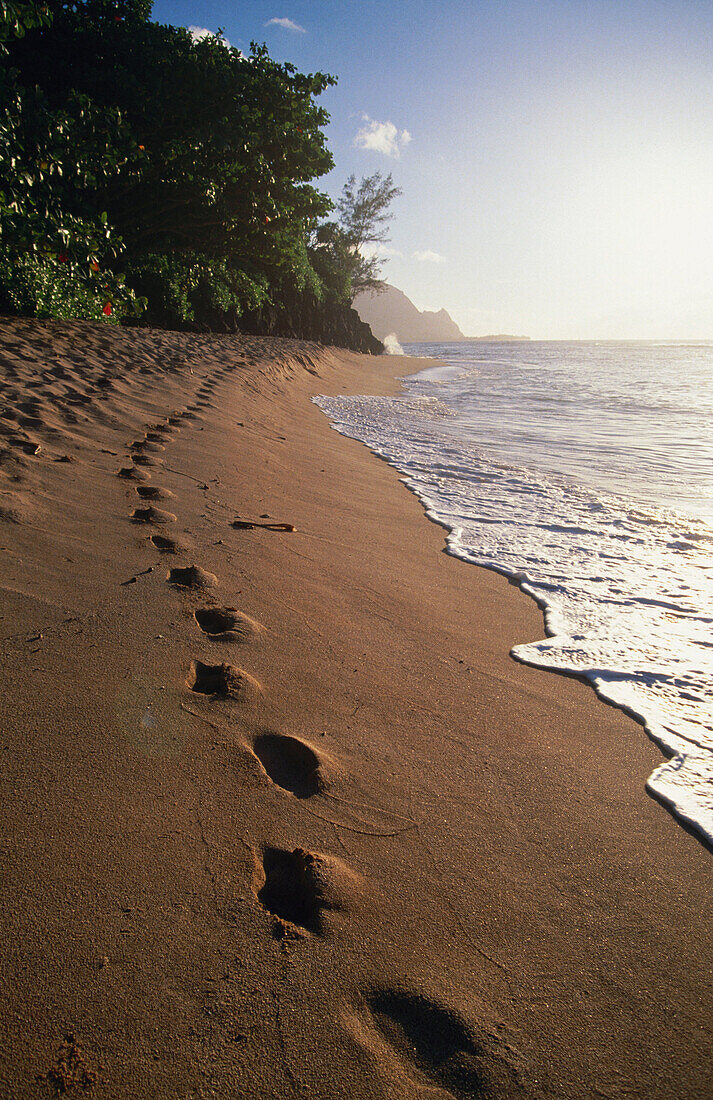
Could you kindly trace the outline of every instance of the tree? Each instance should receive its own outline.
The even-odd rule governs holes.
[[[90,186],[84,188],[70,164],[53,171],[50,196],[64,216],[63,225],[77,226],[77,218],[94,225],[99,217],[124,244],[123,265],[129,286],[162,302],[161,323],[201,322],[194,308],[210,302],[211,324],[219,311],[236,314],[257,304],[287,280],[310,282],[315,272],[305,269],[307,230],[330,211],[331,201],[311,184],[333,166],[323,130],[329,115],[314,101],[335,79],[323,73],[300,74],[293,66],[272,61],[264,47],[253,44],[248,58],[215,35],[195,42],[187,30],[149,21],[147,0],[48,0],[54,16],[51,27],[14,43],[13,60],[25,89],[37,90],[52,111],[64,111],[80,97],[85,118],[106,122],[103,147],[111,153],[112,171],[92,170]],[[41,153],[34,129],[26,148],[32,163],[57,163]],[[62,252],[72,258],[76,243],[74,233]],[[88,149],[86,139],[75,143],[80,160]],[[218,293],[207,292],[214,271]]]
[[[384,177],[379,171],[370,176],[363,177],[358,185],[353,173],[347,180],[337,203],[338,223],[352,261],[351,282],[351,299],[364,290],[379,290],[384,286],[380,276],[381,261],[373,247],[388,241],[388,225],[394,214],[388,209],[394,199],[402,194],[402,190],[394,185],[391,173]]]
[[[364,250],[385,239],[389,204],[398,191],[389,175],[348,180],[338,207],[340,222],[326,222],[335,205],[313,183],[334,166],[323,131],[330,118],[316,100],[336,79],[324,73],[303,74],[272,59],[264,46],[252,44],[248,57],[228,45],[221,33],[195,41],[188,30],[151,21],[151,0],[0,0],[0,309],[43,316],[123,317],[138,295],[147,300],[146,320],[166,326],[233,329],[250,313],[254,324],[296,334],[349,339],[355,323],[348,305],[361,288],[378,284],[378,261]]]
[[[51,23],[51,14],[46,4],[32,0],[0,0],[0,56],[7,56],[7,49],[4,43],[14,38],[23,37],[28,31]]]
[[[65,6],[57,1],[8,3],[0,0],[0,54],[4,63],[0,76],[0,308],[49,316],[85,316],[117,319],[123,311],[134,306],[134,295],[123,286],[123,277],[113,266],[123,246],[107,219],[106,211],[95,206],[94,197],[102,180],[112,179],[130,157],[135,148],[118,109],[99,110],[87,95],[72,90],[59,102],[48,97],[39,80],[26,80],[22,57],[53,34],[55,18]]]

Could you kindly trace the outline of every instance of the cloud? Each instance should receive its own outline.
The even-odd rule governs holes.
[[[284,17],[280,18],[274,17],[265,22],[265,27],[273,26],[277,26],[296,33],[306,33],[305,28],[288,18]]]
[[[359,246],[361,254],[367,258],[371,258],[377,256],[383,257],[387,259],[391,257],[403,258],[403,252],[381,243],[374,244],[370,243]]]
[[[443,256],[432,250],[417,251],[419,250],[413,252],[413,258],[420,262],[429,262],[437,264],[442,264],[446,262],[446,257]]]
[[[193,25],[189,25],[187,28],[194,42],[197,42],[207,37],[213,37],[214,33],[206,28]]]
[[[208,37],[217,37],[217,35],[213,32],[204,27],[200,27],[195,25],[189,25],[187,28],[191,36],[194,43],[198,42]],[[221,39],[227,47],[230,47],[230,42],[221,35]]]
[[[406,130],[399,131],[391,121],[379,122],[362,115],[365,125],[358,131],[354,140],[354,145],[358,148],[380,152],[391,157],[398,158],[402,150],[411,140],[411,134]]]

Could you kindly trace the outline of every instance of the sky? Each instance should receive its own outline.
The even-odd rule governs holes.
[[[390,172],[403,193],[396,201],[382,276],[405,292],[420,309],[447,309],[466,335],[509,333],[540,339],[713,339],[713,0],[239,0],[156,0],[152,17],[158,21],[223,32],[231,44],[247,51],[252,40],[265,43],[275,60],[292,62],[303,72],[332,72],[339,81],[320,98],[332,118],[326,132],[336,168],[316,184],[336,199],[347,177]]]

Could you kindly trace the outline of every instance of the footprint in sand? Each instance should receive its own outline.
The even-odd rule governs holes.
[[[334,857],[297,848],[292,851],[267,846],[256,868],[258,881],[263,880],[256,896],[263,907],[281,921],[321,936],[325,932],[324,911],[348,911],[354,904],[361,889],[360,878],[341,861]],[[283,924],[278,924],[278,934],[285,931]]]
[[[88,406],[91,402],[91,396],[86,393],[82,393],[69,388],[64,397],[66,403],[72,406]]]
[[[195,565],[191,565],[186,567],[178,567],[170,569],[167,579],[168,583],[188,588],[210,588],[218,586],[218,578],[213,574]]]
[[[18,421],[21,427],[32,430],[42,429],[45,425],[45,421],[42,417],[35,415],[29,415],[25,414],[20,417]]]
[[[362,1007],[346,1017],[347,1027],[385,1070],[391,1069],[412,1079],[415,1093],[434,1086],[458,1100],[505,1100],[526,1094],[511,1060],[512,1052],[495,1036],[487,1032],[478,1033],[447,1008],[421,994],[391,989],[376,989],[366,994]]]
[[[156,534],[151,536],[151,542],[155,548],[164,553],[175,553],[182,549],[178,542],[172,538]]]
[[[140,469],[135,466],[128,466],[120,468],[116,476],[126,480],[143,481],[151,476],[147,472]]]
[[[41,445],[31,440],[15,436],[9,439],[8,443],[10,447],[28,456],[35,456],[39,454],[41,450]]]
[[[263,626],[234,608],[226,607],[221,608],[209,607],[196,609],[194,616],[201,630],[214,640],[222,642],[248,642],[256,639],[265,631]]]
[[[176,516],[172,513],[155,507],[151,506],[136,508],[132,513],[130,518],[132,522],[144,524],[164,524],[176,522]]]
[[[214,665],[207,664],[199,660],[191,662],[191,667],[187,683],[192,691],[200,694],[246,700],[256,697],[262,690],[258,681],[244,671],[226,663]]]
[[[150,500],[165,500],[173,498],[174,494],[169,490],[156,486],[140,486],[136,488],[136,492],[141,499]]]
[[[147,438],[135,441],[130,444],[129,450],[134,453],[159,452],[165,449],[163,443],[156,441],[152,441]]]
[[[307,743],[293,736],[271,732],[258,734],[253,743],[253,751],[270,779],[278,786],[301,799],[312,797],[325,790],[327,786],[321,756]]]

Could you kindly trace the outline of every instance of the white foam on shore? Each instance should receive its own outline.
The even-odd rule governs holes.
[[[512,656],[531,665],[585,677],[601,698],[635,716],[670,757],[649,778],[647,788],[713,844],[713,710],[710,702],[713,679],[713,527],[706,521],[588,489],[545,472],[501,464],[448,428],[452,410],[437,399],[408,395],[394,398],[315,398],[338,432],[358,439],[405,474],[404,483],[420,498],[430,518],[447,529],[448,552],[462,559],[506,574],[539,603],[545,614],[546,639],[515,647]]]

